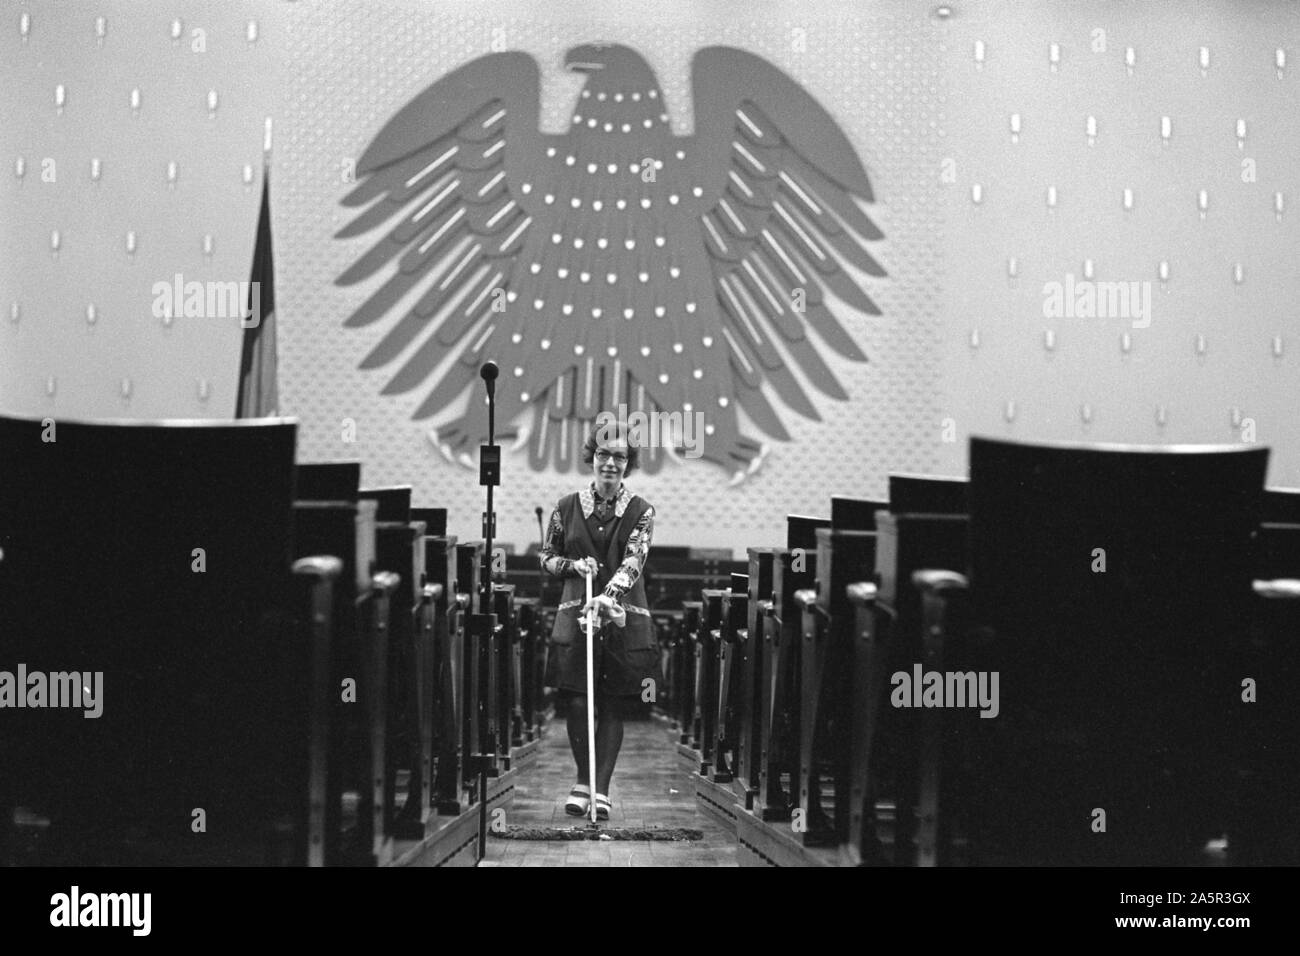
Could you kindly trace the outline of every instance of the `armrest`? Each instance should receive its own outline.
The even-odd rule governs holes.
[[[920,569],[913,572],[911,578],[913,585],[923,593],[943,594],[954,591],[967,591],[969,587],[969,582],[965,575],[953,571],[940,569]]]
[[[343,563],[338,557],[329,555],[316,555],[300,558],[292,563],[292,576],[307,589],[305,599],[306,605],[298,610],[308,615],[315,625],[328,625],[332,618],[332,605],[335,586],[343,571]]]
[[[919,569],[911,575],[913,585],[919,593],[922,609],[923,636],[927,654],[938,652],[929,645],[936,640],[943,640],[944,632],[948,631],[948,637],[954,637],[964,629],[959,620],[967,616],[968,609],[966,599],[969,594],[969,581],[965,575],[945,569]]]
[[[828,612],[817,603],[817,591],[814,589],[801,589],[794,592],[794,600],[801,610],[819,614],[824,618],[829,618]]]
[[[876,601],[878,590],[876,584],[869,582],[857,582],[849,584],[846,588],[846,593],[849,601],[856,608],[863,608],[871,606]]]
[[[438,602],[442,597],[444,593],[444,587],[440,584],[426,584],[423,589],[422,596],[424,603],[429,604]]]
[[[342,574],[343,564],[339,558],[329,555],[319,555],[301,558],[295,561],[292,566],[293,574],[309,577],[313,577],[319,580],[335,580]]]
[[[1275,600],[1300,599],[1300,580],[1294,579],[1275,579],[1273,580],[1254,580],[1252,584],[1254,592],[1261,597]]]
[[[330,706],[330,645],[334,624],[332,615],[335,583],[343,573],[343,562],[337,556],[315,555],[296,560],[291,567],[294,580],[306,588],[302,596],[305,605],[298,609],[310,617],[310,654],[307,661],[310,690],[306,712],[308,737],[307,787],[302,796],[307,797],[308,815],[306,836],[308,845],[306,861],[309,866],[320,867],[325,865],[328,741],[329,736],[328,717]]]
[[[940,854],[941,813],[947,813],[949,809],[941,804],[944,734],[942,709],[922,710],[918,740],[918,757],[916,863],[919,867],[932,867],[938,865]],[[920,569],[912,573],[911,581],[921,594],[921,650],[925,664],[930,670],[943,671],[949,658],[948,636],[952,625],[949,605],[953,598],[968,593],[969,583],[965,576],[952,571],[940,569]]]
[[[394,593],[400,584],[400,575],[394,572],[382,571],[373,575],[371,579],[372,591],[381,596],[387,597]]]

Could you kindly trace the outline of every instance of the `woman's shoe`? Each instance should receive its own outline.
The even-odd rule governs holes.
[[[571,791],[569,796],[565,803],[565,813],[574,816],[586,816],[590,808],[590,789],[588,785],[575,784]]]
[[[597,812],[596,813],[598,820],[608,820],[610,816],[611,806],[611,802],[607,795],[597,793],[595,796]]]

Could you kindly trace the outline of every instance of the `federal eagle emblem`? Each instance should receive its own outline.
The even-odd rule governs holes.
[[[621,45],[582,45],[567,52],[564,66],[587,76],[567,131],[554,136],[539,132],[539,64],[522,51],[486,54],[436,81],[389,120],[357,163],[357,184],[342,204],[365,208],[336,235],[348,239],[384,227],[384,235],[336,280],[348,286],[386,271],[388,279],[345,321],[352,328],[386,321],[384,336],[360,364],[365,369],[394,366],[383,394],[428,389],[413,417],[450,416],[430,432],[446,456],[472,465],[471,453],[487,436],[486,405],[469,393],[485,360],[499,363],[498,436],[526,448],[532,468],[571,471],[590,425],[602,411],[632,410],[647,416],[678,411],[704,422],[700,454],[740,480],[760,466],[770,439],[790,438],[764,386],[792,412],[817,420],[819,412],[792,367],[814,388],[833,400],[849,398],[823,358],[825,348],[856,362],[867,358],[825,302],[829,295],[865,316],[881,312],[843,265],[885,276],[865,245],[883,237],[861,206],[874,201],[866,171],[840,127],[799,84],[760,57],[729,47],[704,47],[692,58],[695,134],[676,137],[653,70],[636,51]],[[672,449],[648,448],[641,457],[646,472],[656,472]],[[760,433],[742,434],[739,410]]]

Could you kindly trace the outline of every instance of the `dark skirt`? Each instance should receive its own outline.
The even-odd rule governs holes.
[[[640,697],[649,702],[657,699],[659,690],[664,687],[660,665],[660,650],[658,646],[631,650],[625,646],[624,631],[608,622],[597,632],[593,655],[597,697]],[[545,683],[562,691],[580,694],[586,694],[586,631],[579,634],[573,644],[549,646]]]

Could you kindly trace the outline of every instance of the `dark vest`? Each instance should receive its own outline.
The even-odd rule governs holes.
[[[582,512],[578,493],[572,493],[559,500],[558,507],[565,532],[563,556],[575,560],[592,555],[601,565],[593,582],[593,595],[601,594],[622,561],[629,537],[649,505],[637,495],[630,499],[604,554],[598,553]],[[552,633],[552,643],[565,645],[586,637],[580,614],[586,599],[585,580],[581,575],[564,578],[563,589]],[[620,602],[626,611],[626,625],[623,631],[626,648],[630,650],[654,647],[658,643],[648,609],[643,574],[623,596]]]

